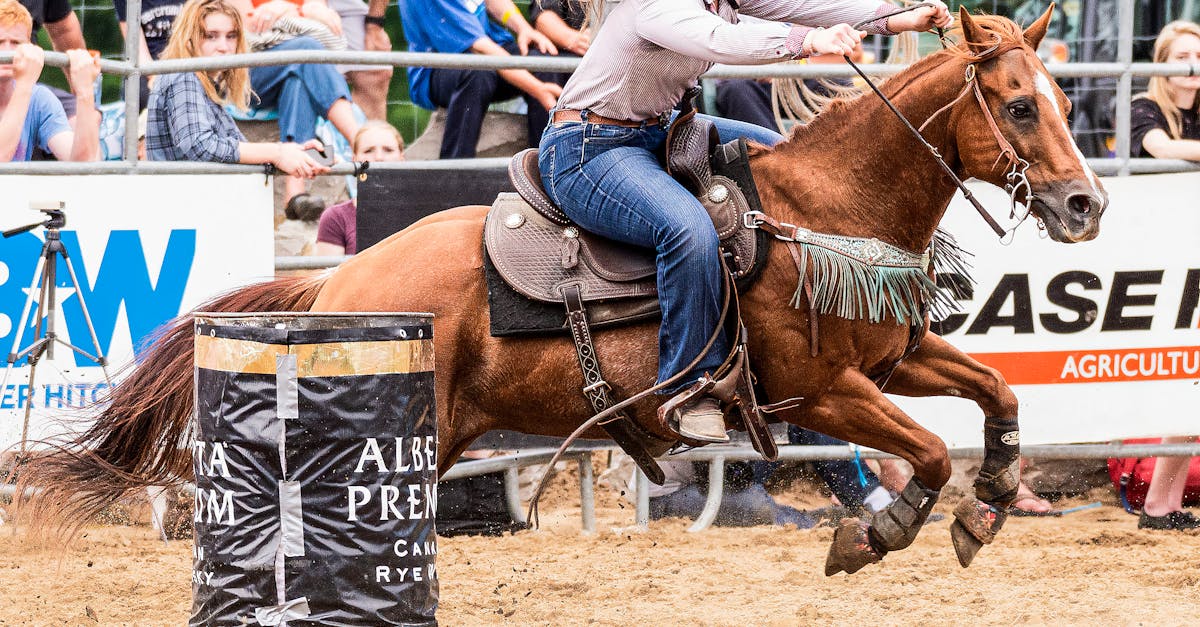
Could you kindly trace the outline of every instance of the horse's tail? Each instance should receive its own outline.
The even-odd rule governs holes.
[[[66,445],[54,445],[47,452],[34,454],[19,467],[17,494],[24,495],[22,509],[38,528],[48,525],[70,533],[130,491],[148,486],[177,484],[191,477],[194,336],[193,317],[191,311],[162,326],[156,333],[142,359],[111,391],[94,423]],[[285,278],[259,283],[223,294],[197,307],[194,312],[240,312],[309,311],[326,278],[302,276]]]

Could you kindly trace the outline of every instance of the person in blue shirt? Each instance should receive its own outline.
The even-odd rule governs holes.
[[[99,155],[99,129],[100,115],[94,104],[94,83],[99,74],[99,63],[84,49],[67,50],[69,63],[66,74],[77,101],[76,128],[72,129],[61,103],[45,86],[36,84],[44,64],[44,51],[30,42],[33,20],[28,10],[14,0],[0,0],[0,51],[13,53],[12,63],[0,65],[0,161],[29,161],[36,147],[53,154],[58,160],[95,161]]]
[[[522,96],[528,105],[528,128],[530,145],[536,145],[548,120],[548,112],[556,103],[561,91],[560,85],[540,80],[526,70],[511,69],[495,71],[409,67],[408,72],[410,94],[414,103],[426,109],[446,108],[446,128],[440,152],[440,158],[474,158],[485,113],[490,103]],[[501,56],[529,53],[531,43],[543,53],[553,54],[558,51],[549,40],[528,23],[510,0],[399,0],[401,19],[410,52],[471,53]]]

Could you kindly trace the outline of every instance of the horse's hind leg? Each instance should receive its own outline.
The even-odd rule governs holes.
[[[1007,508],[1015,498],[1020,483],[1018,405],[1016,398],[1000,373],[981,364],[955,348],[937,335],[931,333],[926,335],[920,348],[897,368],[885,389],[889,393],[911,396],[955,396],[974,400],[984,412],[985,456],[974,485],[975,497],[965,497],[955,510],[956,521],[951,526],[952,539],[961,565],[967,567],[982,545],[991,542],[1007,518]]]
[[[857,371],[847,370],[840,374],[806,417],[804,425],[829,435],[899,455],[913,464],[916,473],[897,499],[866,521],[851,519],[844,521],[835,534],[826,565],[826,576],[843,571],[852,573],[871,563],[881,560],[886,553],[906,548],[913,542],[938,499],[940,489],[950,477],[950,465],[946,448],[938,437],[921,427],[881,393],[870,380]]]

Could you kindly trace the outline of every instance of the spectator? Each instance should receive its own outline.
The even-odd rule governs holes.
[[[354,115],[348,83],[331,65],[294,63],[280,66],[263,66],[250,69],[250,85],[255,97],[254,106],[260,109],[278,109],[280,141],[304,143],[315,138],[317,119],[323,116],[348,140],[357,133],[359,123]],[[341,22],[339,16],[328,7],[323,0],[311,0],[302,3],[285,0],[230,0],[241,14],[247,36],[259,37],[260,45],[265,38],[280,39],[278,43],[260,49],[273,51],[324,50],[325,46],[311,36],[279,37],[272,31],[278,21],[284,18],[302,17],[324,24],[335,35],[341,36]],[[303,180],[289,176],[285,181],[285,201],[324,205],[324,200],[306,195]]]
[[[590,46],[590,29],[586,28],[587,16],[586,8],[580,0],[536,0],[530,4],[530,18],[535,28],[544,34],[558,49],[558,56],[581,58]],[[571,73],[536,72],[535,76],[544,81],[565,85]]]
[[[165,49],[172,30],[172,26],[183,5],[183,0],[141,0],[140,11],[138,22],[142,30],[142,37],[140,41],[140,60],[159,59]],[[127,34],[127,0],[113,0],[113,5],[117,16],[119,27],[123,36]]]
[[[21,0],[21,4],[30,12],[33,21],[31,41],[35,39],[40,28],[45,27],[53,49],[62,52],[74,49],[82,50],[87,48],[78,17],[73,10],[69,0]],[[76,112],[76,103],[72,94],[52,86],[46,86],[61,103],[69,120],[74,124]]]
[[[361,0],[329,0],[329,6],[341,17],[342,33],[351,51],[391,51],[391,41],[384,27],[384,18],[388,0],[369,0],[369,5]],[[392,66],[376,66],[348,65],[338,67],[351,87],[353,100],[370,120],[386,120],[388,90],[393,73]]]
[[[202,71],[162,75],[156,81],[148,102],[146,148],[150,160],[185,160],[274,165],[285,173],[308,178],[329,170],[304,152],[305,148],[320,148],[320,142],[311,139],[302,145],[291,142],[267,143],[248,143],[225,108],[226,104],[244,110],[248,107],[251,92],[249,74],[245,67],[211,72]],[[173,32],[163,53],[163,58],[188,58],[243,53],[247,50],[240,12],[227,0],[189,0],[177,16]]]
[[[1150,77],[1147,93],[1136,95],[1131,106],[1131,156],[1196,160],[1200,161],[1200,127],[1197,123],[1197,93],[1200,88],[1200,76],[1175,76],[1171,77]],[[1153,48],[1153,60],[1157,63],[1175,62],[1197,64],[1200,60],[1200,25],[1185,21],[1175,21],[1166,25],[1160,33]]]
[[[1138,523],[1139,529],[1183,530],[1200,528],[1200,520],[1190,512],[1184,511],[1182,503],[1187,482],[1188,470],[1191,461],[1190,457],[1158,457],[1156,461]],[[1167,437],[1161,440],[1165,444],[1193,442],[1194,437]]]
[[[1200,76],[1156,77],[1150,77],[1148,92],[1135,96],[1131,109],[1131,156],[1136,157],[1171,158],[1200,161],[1200,126],[1197,119],[1198,103],[1197,94],[1200,89]],[[1190,457],[1162,457],[1157,459],[1138,524],[1138,528],[1176,530],[1200,528],[1200,521],[1192,514],[1183,510],[1182,503]],[[1156,40],[1153,51],[1153,61],[1157,63],[1200,63],[1200,25],[1185,21],[1174,21],[1164,27]],[[1167,437],[1162,443],[1183,443],[1193,440],[1188,437]]]
[[[74,49],[67,51],[69,63],[66,73],[77,102],[77,119],[74,131],[61,104],[45,86],[36,84],[44,65],[44,51],[31,43],[33,19],[28,10],[14,0],[0,0],[0,51],[14,52],[12,64],[0,66],[0,161],[28,161],[35,148],[51,153],[60,160],[91,161],[99,158],[99,133],[100,115],[94,105],[94,86],[99,73],[99,61],[86,50]]]
[[[491,103],[522,95],[527,105],[528,142],[535,146],[548,120],[548,111],[555,105],[562,90],[559,85],[541,80],[526,70],[471,70],[410,67],[408,71],[410,94],[415,103],[426,109],[446,108],[446,127],[440,151],[440,158],[474,158],[487,106]],[[531,44],[544,53],[556,53],[557,49],[545,36],[530,26],[511,0],[398,0],[405,34],[412,52],[471,53],[499,56],[528,53]],[[516,41],[504,27],[511,29],[516,35]]]
[[[352,255],[357,252],[356,241],[356,226],[357,210],[355,200],[351,199],[328,208],[321,216],[318,229],[314,254],[323,256]],[[403,140],[399,132],[388,123],[380,121],[370,121],[363,125],[353,140],[354,161],[391,162],[403,160]]]

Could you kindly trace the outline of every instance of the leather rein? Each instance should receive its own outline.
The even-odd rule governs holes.
[[[1006,42],[997,37],[996,43],[972,57],[966,68],[964,76],[965,85],[957,97],[929,117],[919,128],[915,128],[867,74],[845,54],[844,59],[932,156],[998,237],[1004,238],[1017,228],[1006,231],[990,214],[944,159],[939,150],[927,141],[921,131],[939,115],[953,107],[972,92],[1000,149],[996,162],[1006,158],[1009,165],[1005,188],[1009,194],[1012,208],[1010,217],[1015,216],[1017,204],[1023,204],[1026,209],[1020,221],[1029,215],[1028,208],[1034,197],[1026,173],[1030,166],[1029,162],[1017,155],[1016,150],[1000,130],[981,90],[977,76],[977,65],[1022,46],[1019,42]],[[858,31],[867,24],[926,6],[932,6],[928,3],[919,3],[891,13],[855,24],[853,28]],[[944,49],[948,48],[942,29],[938,28],[938,35]],[[1025,194],[1023,203],[1018,202],[1017,197],[1022,190]]]

